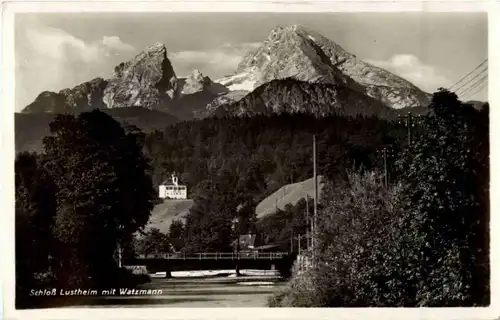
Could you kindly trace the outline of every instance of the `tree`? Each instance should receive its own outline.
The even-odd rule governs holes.
[[[250,164],[239,178],[236,188],[236,195],[235,195],[239,202],[237,210],[239,232],[243,234],[248,232],[255,231],[255,225],[256,221],[255,210],[258,203],[267,189],[267,185],[264,174],[260,167],[259,162],[255,161],[250,163]]]
[[[89,216],[82,211],[77,211],[77,208],[70,203],[64,202],[58,209],[54,222],[53,230],[55,243],[57,244],[54,249],[54,257],[58,262],[56,270],[59,285],[73,287],[85,286],[91,275],[89,268],[89,256],[93,248],[87,244],[91,243],[92,233],[91,224],[89,220]]]
[[[171,248],[169,239],[168,235],[164,234],[157,228],[153,228],[145,232],[143,236],[137,239],[136,246],[136,253],[139,254],[149,256],[159,256],[171,252]]]
[[[183,222],[179,220],[173,220],[171,225],[169,227],[169,231],[168,236],[173,248],[177,251],[183,248],[185,244],[185,227]]]
[[[134,232],[141,229],[148,221],[155,193],[149,174],[148,160],[142,154],[143,135],[138,129],[131,127],[124,128],[106,113],[95,110],[77,116],[67,115],[58,115],[50,125],[52,135],[44,138],[44,164],[57,185],[57,215],[54,228],[59,250],[57,258],[63,265],[65,260],[70,264],[76,262],[87,266],[88,276],[93,282],[99,283],[107,281],[116,263],[112,260],[118,244],[130,240]]]
[[[36,154],[22,153],[16,157],[15,166],[15,231],[16,245],[15,249],[16,263],[16,296],[21,297],[39,284],[36,277],[51,270],[49,257],[52,253],[52,221],[56,211],[55,195],[56,191],[55,186],[51,178],[40,164]]]
[[[423,126],[423,135],[404,151],[398,163],[399,169],[399,178],[407,182],[408,187],[406,191],[410,196],[409,210],[411,214],[405,216],[402,222],[407,231],[407,251],[412,260],[407,263],[407,273],[415,276],[411,281],[407,281],[407,287],[411,288],[412,300],[415,304],[426,306],[449,306],[484,305],[489,303],[488,225],[489,221],[488,194],[489,169],[488,158],[488,116],[460,102],[454,93],[442,89],[433,96],[430,108],[433,116],[425,119]]]
[[[186,219],[186,245],[185,250],[192,252],[213,251],[217,251],[222,252],[230,250],[230,246],[232,235],[232,221],[236,216],[238,202],[235,196],[234,186],[236,185],[236,177],[228,170],[223,170],[221,174],[212,180],[206,180],[198,187],[194,202]]]
[[[289,251],[291,248],[291,236],[295,237],[299,235],[304,235],[306,232],[308,224],[306,216],[307,210],[307,202],[303,197],[295,205],[287,204],[283,210],[277,209],[277,211],[274,215],[270,215],[263,218],[256,223],[258,232],[264,236],[264,242],[267,244],[271,244],[278,245],[280,251]],[[313,208],[313,202],[310,198],[309,205],[309,212],[312,216]]]

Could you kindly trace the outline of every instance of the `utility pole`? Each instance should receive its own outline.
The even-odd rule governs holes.
[[[408,113],[407,125],[408,129],[408,144],[410,147],[411,143],[411,135],[412,119],[412,115],[409,111]]]
[[[405,119],[402,122],[400,119],[399,123],[404,124],[407,128],[407,132],[408,146],[410,146],[412,141],[412,134],[411,129],[414,125],[413,121],[413,117],[411,113],[409,111],[408,114],[405,116],[403,116],[401,117]],[[400,117],[402,116],[397,116]]]
[[[303,257],[301,255],[301,239],[302,235],[300,233],[297,238],[298,240],[298,255],[297,257],[299,265],[299,270],[302,270],[303,268]]]
[[[121,270],[122,266],[122,249],[120,243],[120,241],[118,241],[117,244],[117,248],[118,262],[118,266]]]
[[[312,242],[313,256],[313,264],[316,265],[316,255],[315,251],[316,247],[316,238],[315,240],[317,229],[316,231],[317,223],[317,211],[318,193],[317,186],[318,188],[317,179],[316,157],[316,137],[317,136],[313,135],[313,158],[314,190],[314,202],[313,223],[313,234],[312,238],[313,244]]]
[[[237,277],[241,276],[240,271],[239,265],[240,251],[240,224],[239,217],[237,217],[237,218],[233,220],[233,228],[235,229],[237,238],[236,241],[236,264],[235,269],[236,277]]]
[[[301,253],[301,235],[299,235],[298,238],[298,254],[300,257]]]
[[[309,213],[309,197],[307,193],[306,195],[306,226],[307,224],[306,235],[307,248],[308,252],[310,248],[311,226],[311,221]]]
[[[384,167],[384,184],[387,189],[388,183],[388,177],[387,160],[387,149],[385,146],[383,149]]]

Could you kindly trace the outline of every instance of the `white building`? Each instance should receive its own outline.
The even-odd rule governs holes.
[[[187,199],[187,187],[184,185],[179,185],[178,181],[178,177],[173,173],[170,178],[164,181],[159,187],[159,198],[178,199]]]

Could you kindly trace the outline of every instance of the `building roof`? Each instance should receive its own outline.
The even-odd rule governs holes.
[[[273,249],[279,247],[279,245],[275,244],[267,244],[269,245],[264,245],[252,248],[255,250],[266,250]]]
[[[246,234],[244,235],[240,235],[239,239],[240,245],[240,250],[244,250],[252,248],[255,244],[255,243],[257,236],[256,234]],[[236,248],[237,243],[235,239],[232,244],[233,247]]]
[[[173,181],[173,177],[171,176],[169,177],[163,181],[160,185],[175,185]],[[180,183],[179,179],[176,175],[175,177],[177,178],[177,182],[178,186],[184,186],[184,185]]]
[[[161,183],[161,185],[172,185],[174,184],[172,178],[170,177],[168,178]]]

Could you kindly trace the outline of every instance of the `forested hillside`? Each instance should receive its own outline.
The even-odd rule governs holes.
[[[268,195],[285,184],[305,180],[312,176],[312,137],[315,133],[317,137],[318,166],[321,173],[331,177],[346,167],[358,167],[370,168],[381,161],[381,157],[377,153],[383,146],[390,145],[397,146],[405,143],[406,128],[397,122],[391,122],[374,117],[355,117],[331,116],[319,118],[309,114],[291,114],[285,113],[280,115],[245,117],[207,118],[202,120],[183,122],[167,127],[164,132],[157,131],[146,136],[144,150],[151,159],[153,171],[153,182],[156,186],[169,174],[174,171],[180,174],[180,180],[189,186],[190,193],[195,192],[199,183],[205,179],[216,176],[223,170],[227,170],[236,177],[243,177],[246,169],[252,164],[257,165],[264,174]]]

